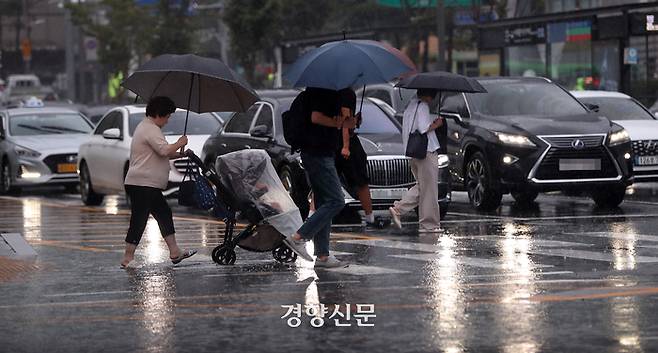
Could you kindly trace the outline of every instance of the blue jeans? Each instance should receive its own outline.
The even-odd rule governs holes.
[[[298,231],[302,238],[308,240],[313,239],[314,245],[314,255],[319,256],[329,256],[329,242],[332,219],[344,208],[344,197],[341,184],[336,170],[334,156],[328,157],[313,155],[302,151],[301,156],[304,169],[307,175],[313,192],[316,209],[315,213],[309,217]]]

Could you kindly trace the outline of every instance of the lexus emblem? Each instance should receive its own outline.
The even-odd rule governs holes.
[[[76,162],[77,160],[77,155],[70,155],[66,157],[67,162],[72,163]]]
[[[574,139],[571,144],[574,149],[580,150],[584,148],[585,148],[585,144],[583,141],[579,139]]]

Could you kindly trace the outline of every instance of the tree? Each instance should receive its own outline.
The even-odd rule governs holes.
[[[103,0],[98,4],[91,4],[83,3],[66,5],[71,12],[74,23],[79,26],[84,33],[96,37],[99,43],[98,53],[100,62],[111,72],[128,72],[131,60],[135,56],[140,58],[144,56],[149,48],[148,44],[151,37],[152,29],[148,21],[149,14],[144,8],[136,5],[134,0]],[[97,16],[102,9],[105,14],[104,19]]]
[[[150,53],[154,56],[167,53],[174,54],[179,54],[188,53],[193,46],[194,38],[192,25],[190,19],[190,0],[181,0],[172,2],[171,0],[160,0],[158,7],[159,15],[155,17],[156,23],[150,45]]]
[[[273,52],[273,48],[280,43],[282,39],[306,36],[314,32],[320,32],[325,22],[329,7],[327,1],[317,0],[251,0],[247,1],[231,0],[227,2],[224,19],[231,33],[231,45],[232,51],[237,60],[245,69],[245,75],[250,82],[255,83],[254,67],[258,61],[267,57]]]

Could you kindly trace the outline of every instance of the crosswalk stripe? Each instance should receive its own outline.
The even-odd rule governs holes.
[[[591,237],[610,238],[624,240],[640,240],[645,241],[658,242],[658,236],[638,234],[619,233],[609,232],[592,232],[576,233],[566,232],[562,234],[570,235],[585,236]]]
[[[368,266],[364,265],[350,264],[348,267],[340,268],[322,269],[327,271],[359,276],[372,275],[399,274],[409,273],[407,271],[375,266]]]
[[[513,270],[517,268],[516,263],[507,264],[500,260],[497,260],[465,257],[460,256],[456,257],[451,257],[450,260],[451,264],[456,264],[473,267],[506,270]],[[392,257],[419,261],[430,261],[439,260],[440,258],[438,254],[408,254],[404,255],[391,255]],[[554,267],[553,265],[535,264],[533,263],[523,269],[548,268]]]
[[[615,257],[613,254],[570,249],[546,249],[542,250],[532,250],[527,253],[539,255],[563,257],[587,260],[610,262],[615,262]],[[658,257],[638,256],[634,256],[633,260],[637,263],[651,263],[658,262]]]

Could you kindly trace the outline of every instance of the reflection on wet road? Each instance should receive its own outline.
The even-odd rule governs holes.
[[[173,207],[180,245],[201,250],[198,255],[173,267],[156,223],[151,219],[137,253],[137,266],[121,271],[119,264],[129,213],[121,199],[109,198],[103,207],[82,207],[76,195],[24,195],[20,197],[0,197],[0,233],[21,233],[38,254],[36,258],[17,258],[0,245],[0,318],[0,341],[4,351],[59,352],[87,351],[96,347],[103,351],[216,351],[244,349],[250,352],[312,348],[329,351],[556,352],[648,352],[658,350],[656,299],[658,293],[658,198],[651,187],[635,189],[619,210],[599,210],[588,199],[553,195],[541,196],[533,207],[521,209],[506,197],[498,213],[476,214],[465,204],[465,195],[457,193],[441,234],[418,236],[408,223],[404,232],[346,226],[334,227],[332,251],[352,264],[347,268],[314,271],[312,263],[300,261],[292,265],[277,264],[270,254],[239,250],[235,266],[216,266],[208,255],[223,239],[223,223],[207,216]],[[301,305],[299,328],[288,327],[285,306]],[[364,326],[367,306],[374,304],[375,316],[369,320],[375,327]]]

